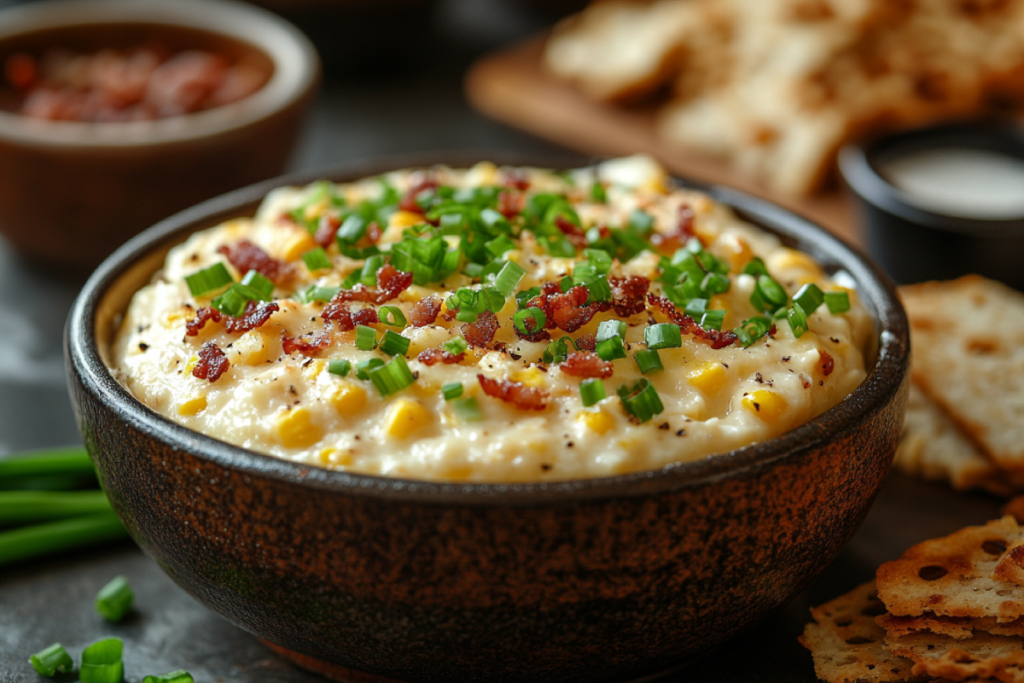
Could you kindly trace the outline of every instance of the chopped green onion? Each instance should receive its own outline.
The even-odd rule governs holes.
[[[629,229],[640,236],[646,236],[653,228],[654,220],[651,215],[639,209],[634,209],[629,218]]]
[[[184,278],[192,296],[198,296],[216,290],[235,281],[226,267],[221,261],[214,265],[187,276]]]
[[[450,383],[446,383],[442,385],[442,393],[445,400],[449,401],[453,399],[458,398],[463,395],[464,389],[462,382],[452,382]]]
[[[86,514],[94,514],[112,511],[110,505],[103,491],[95,490],[87,491],[0,491],[0,525],[32,523],[76,516]]]
[[[550,236],[538,237],[537,241],[545,250],[550,255],[554,257],[567,258],[574,258],[577,254],[576,249],[572,242],[562,234],[555,236]]]
[[[97,595],[95,605],[97,612],[108,621],[116,622],[121,621],[131,608],[134,598],[133,592],[124,576],[117,576],[101,589]]]
[[[301,303],[310,303],[318,301],[325,302],[330,301],[337,293],[341,291],[342,287],[334,287],[312,285],[299,293],[295,298]],[[357,283],[353,281],[351,287]],[[358,276],[358,270],[354,273]]]
[[[319,246],[302,254],[301,257],[309,271],[314,271],[331,268],[332,264],[323,247]]]
[[[772,324],[770,318],[759,316],[745,320],[739,327],[734,329],[734,332],[737,336],[741,344],[744,348],[748,347],[769,332]]]
[[[467,422],[471,422],[480,421],[483,417],[477,401],[473,396],[468,398],[460,398],[452,400],[450,404],[457,417]]]
[[[754,276],[755,278],[762,275],[769,275],[764,261],[759,257],[754,257],[744,268],[742,273]]]
[[[524,276],[526,272],[521,266],[513,261],[507,261],[495,277],[494,286],[500,293],[506,297],[510,296],[514,293],[517,286]]]
[[[79,678],[82,683],[120,683],[123,679],[123,641],[118,638],[106,638],[90,645],[83,650]]]
[[[839,314],[844,313],[850,310],[850,300],[847,292],[839,291],[835,292],[825,292],[823,296],[829,311],[833,314]]]
[[[570,345],[574,351],[578,349],[573,339],[565,335],[561,339],[551,341],[543,354],[542,360],[546,363],[551,364],[561,363],[566,360],[569,354]]]
[[[651,349],[645,350],[638,350],[634,357],[642,374],[648,374],[652,372],[660,371],[664,369],[657,350]]]
[[[700,324],[703,329],[720,331],[723,323],[726,311],[719,309],[706,311],[700,319]]]
[[[272,299],[274,288],[273,282],[255,270],[250,269],[245,275],[239,284],[253,291],[253,293],[259,296],[253,297],[263,301],[268,301]]]
[[[521,334],[528,335],[534,334],[543,330],[547,321],[546,315],[542,309],[535,307],[531,307],[516,312],[513,319],[515,327]],[[532,319],[532,329],[527,327],[527,319]]]
[[[794,303],[792,307],[788,311],[786,316],[795,337],[798,338],[808,331],[806,314],[799,304]]]
[[[664,407],[653,385],[645,378],[641,378],[631,388],[624,385],[620,386],[617,392],[627,413],[634,417],[641,423],[646,422],[656,415],[664,411]]]
[[[585,285],[589,292],[587,304],[598,302],[606,302],[612,300],[612,292],[607,277],[602,275],[595,279]]]
[[[404,355],[408,350],[410,346],[411,340],[392,330],[386,330],[383,335],[378,347],[382,352],[392,356]]]
[[[540,294],[540,287],[533,287],[529,289],[515,293],[518,308],[524,308],[529,301]]]
[[[563,293],[566,292],[574,286],[575,284],[571,276],[565,276],[560,282],[560,288]]]
[[[377,279],[376,272],[384,265],[385,257],[380,254],[370,256],[366,259],[362,268],[359,273],[358,281],[369,288],[377,285]]]
[[[599,343],[613,337],[618,337],[623,340],[626,332],[627,326],[625,322],[620,320],[606,320],[599,324],[596,336],[596,342]]]
[[[773,312],[786,304],[788,298],[785,291],[780,284],[768,275],[760,275],[757,279],[756,286],[750,300],[753,305],[759,310],[769,312]]]
[[[351,369],[352,365],[350,361],[345,359],[339,360],[331,360],[328,364],[328,369],[329,373],[343,377],[347,376]]]
[[[104,541],[125,538],[127,534],[116,514],[112,511],[102,513],[80,516],[0,532],[0,566],[60,551],[64,551]]]
[[[380,307],[378,312],[378,316],[381,323],[392,326],[398,327],[402,327],[406,326],[408,322],[402,310],[396,306],[389,305]]]
[[[249,299],[242,294],[235,286],[233,286],[212,301],[212,306],[222,313],[233,317],[237,317],[243,314]]]
[[[383,367],[385,363],[382,359],[376,358],[372,358],[360,362],[356,364],[356,377],[363,380],[369,380],[369,372],[377,368]]]
[[[53,677],[57,672],[66,673],[73,671],[74,663],[71,657],[59,642],[54,644],[30,656],[30,663],[37,673],[47,677]]]
[[[485,243],[485,249],[493,258],[498,259],[507,252],[515,248],[516,244],[508,236],[503,234]]]
[[[808,315],[816,311],[820,305],[824,302],[824,295],[820,288],[812,283],[808,283],[801,288],[793,297],[793,302],[800,305],[801,309]]]
[[[359,324],[356,328],[356,337],[355,342],[358,349],[366,351],[373,350],[377,345],[376,331],[370,327]]]
[[[596,202],[603,203],[607,203],[607,194],[605,188],[601,182],[594,182],[591,188],[591,199]]]
[[[681,330],[679,326],[671,323],[661,323],[648,326],[645,331],[645,342],[649,350],[655,350],[667,348],[677,348],[682,346]]]
[[[716,272],[708,272],[701,282],[701,288],[709,297],[716,294],[721,294],[727,292],[731,286],[731,280],[726,276]]]
[[[580,384],[580,392],[581,402],[584,407],[589,407],[597,403],[606,398],[606,393],[604,385],[601,379],[593,378],[583,380]]]
[[[396,355],[391,361],[384,365],[367,371],[369,378],[382,396],[387,396],[408,387],[416,381],[416,377],[408,367],[402,355]]]
[[[624,358],[627,356],[624,342],[622,337],[617,336],[613,336],[596,343],[596,352],[601,359],[607,361]]]
[[[366,231],[367,223],[359,214],[352,214],[342,224],[336,234],[336,241],[345,246],[353,244],[363,237]]]
[[[149,675],[144,677],[142,683],[194,683],[194,679],[188,671],[182,670],[178,670],[161,675]]]
[[[707,299],[697,297],[692,299],[686,303],[684,311],[686,315],[698,321],[703,316],[707,309]]]
[[[75,488],[79,485],[95,484],[96,480],[95,470],[87,452],[82,447],[68,449],[50,449],[26,452],[0,458],[0,489]],[[44,484],[59,484],[67,486],[41,486]]]
[[[441,344],[442,349],[443,349],[453,356],[457,356],[463,353],[468,349],[468,345],[464,338],[459,336]]]

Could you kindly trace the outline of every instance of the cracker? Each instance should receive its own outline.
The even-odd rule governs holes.
[[[1012,551],[1022,543],[1024,532],[1012,517],[1007,516],[982,526],[968,527],[942,538],[925,541],[908,549],[900,559],[880,566],[876,575],[880,598],[892,614],[898,616],[932,615],[958,617],[994,617],[1002,624],[1024,616],[1024,585],[995,576],[996,568],[1003,565],[1005,575],[1020,567],[1003,559],[1015,555]]]
[[[871,581],[838,598],[811,610],[814,623],[808,624],[799,640],[802,645],[811,651],[817,677],[829,683],[866,683],[878,681],[904,681],[917,679],[911,674],[912,662],[894,655],[883,647],[885,631],[875,623],[874,617],[884,610],[876,595],[875,584]]]
[[[1024,646],[1024,637],[1000,636],[979,632],[969,639],[959,641],[947,636],[924,633],[897,638],[886,636],[885,645],[893,654],[914,661],[912,674],[956,680],[997,678],[1005,683],[1024,683]]]
[[[987,617],[979,618],[926,616],[912,617],[901,617],[886,613],[876,618],[876,622],[892,637],[901,638],[908,635],[924,633],[947,636],[957,640],[969,639],[977,632],[1006,636],[1024,636],[1024,619],[1017,619],[1011,622],[999,623],[995,618]]]

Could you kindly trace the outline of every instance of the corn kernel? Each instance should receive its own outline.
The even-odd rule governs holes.
[[[757,390],[750,393],[742,399],[742,403],[745,408],[754,413],[761,419],[765,421],[774,421],[781,417],[788,407],[787,401],[780,395],[767,390]]]
[[[323,429],[313,423],[311,413],[306,409],[301,407],[286,411],[279,416],[276,422],[276,435],[281,444],[287,448],[308,448],[320,440],[324,434]]]
[[[819,265],[804,253],[795,250],[782,248],[771,259],[772,269],[800,271],[793,275],[809,281],[823,278],[823,273]]]
[[[719,363],[705,363],[690,374],[687,380],[690,385],[695,387],[706,395],[713,395],[722,389],[726,379],[726,372],[724,367]]]
[[[282,259],[288,262],[292,262],[297,260],[306,252],[316,248],[317,244],[307,232],[303,231],[302,233],[297,233],[289,237],[282,247],[281,254]]]
[[[180,416],[188,417],[196,415],[207,407],[207,399],[205,395],[200,395],[190,398],[179,404],[177,411]]]
[[[498,184],[498,168],[491,162],[484,161],[476,164],[467,172],[465,181],[467,186],[488,186]]]
[[[398,399],[392,406],[385,420],[385,430],[388,435],[401,439],[407,438],[415,431],[429,423],[432,417],[430,412],[420,403],[406,399]]]
[[[315,382],[317,377],[326,369],[327,363],[322,360],[315,360],[301,370],[303,377],[307,382],[311,383]]]
[[[511,377],[512,381],[519,382],[528,387],[545,387],[547,383],[546,375],[536,367],[533,367],[513,373]]]
[[[366,404],[367,398],[366,391],[360,386],[351,382],[345,381],[339,381],[328,399],[340,416],[347,417],[351,416],[362,410]]]
[[[578,414],[577,419],[584,423],[590,429],[600,435],[604,435],[615,426],[615,419],[603,411],[582,411]]]
[[[192,372],[199,360],[198,355],[194,355],[189,358],[186,364],[184,369],[184,373],[190,376]]]
[[[276,344],[271,344],[269,339],[264,334],[262,330],[250,330],[244,334],[232,344],[231,351],[237,354],[237,362],[251,366],[260,365],[277,356]]]
[[[329,207],[329,197],[324,197],[319,200],[310,204],[305,208],[303,216],[308,221],[318,217]]]
[[[190,308],[182,307],[167,313],[164,317],[163,326],[168,329],[174,326],[180,321],[186,320],[185,321],[194,319],[196,317],[195,312]]]
[[[331,464],[333,456],[337,453],[337,450],[332,448],[324,448],[318,453],[319,460],[322,465],[327,465]]]
[[[388,228],[403,229],[424,223],[424,219],[422,215],[408,211],[400,210],[392,213],[388,220]]]

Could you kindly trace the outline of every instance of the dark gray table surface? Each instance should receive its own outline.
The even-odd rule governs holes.
[[[130,543],[0,570],[0,682],[39,681],[25,660],[30,653],[59,640],[76,656],[89,643],[107,634],[124,638],[127,681],[138,682],[144,674],[187,668],[201,681],[280,681],[292,683],[321,680],[273,655],[251,637],[194,602]],[[501,43],[528,35],[539,28],[538,20],[503,0],[446,0],[439,3],[430,30],[436,48],[406,72],[370,79],[328,78],[316,104],[291,170],[304,170],[364,158],[426,150],[488,149],[549,154],[562,150],[485,119],[468,108],[461,95],[461,74],[476,55]],[[998,502],[984,496],[967,496],[893,475],[857,536],[835,563],[789,606],[776,612],[767,621],[681,673],[669,675],[665,680],[808,682],[814,680],[810,657],[796,642],[810,606],[829,599],[871,577],[875,567],[917,541],[996,516]],[[0,453],[80,442],[65,390],[61,338],[64,318],[82,282],[23,263],[0,239],[0,299],[5,303],[0,319]],[[91,608],[96,590],[117,573],[126,575],[136,590],[138,610],[122,625],[104,624]]]

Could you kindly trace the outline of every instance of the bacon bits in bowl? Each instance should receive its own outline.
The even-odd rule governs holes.
[[[239,3],[186,1],[83,0],[35,3],[0,11],[0,152],[14,172],[0,176],[0,232],[17,250],[32,260],[86,272],[130,237],[160,219],[204,199],[280,173],[288,161],[317,80],[318,64],[314,49],[296,29],[272,14]]]
[[[892,460],[906,401],[907,322],[889,283],[856,253],[820,229],[772,205],[722,188],[699,187],[670,178],[650,161],[639,157],[558,172],[530,166],[435,158],[422,162],[346,168],[319,178],[289,178],[241,190],[173,217],[121,248],[89,280],[69,319],[67,345],[73,401],[102,481],[133,536],[186,591],[303,665],[338,677],[351,670],[407,681],[611,681],[658,672],[730,637],[791,597],[834,557],[858,525]]]

